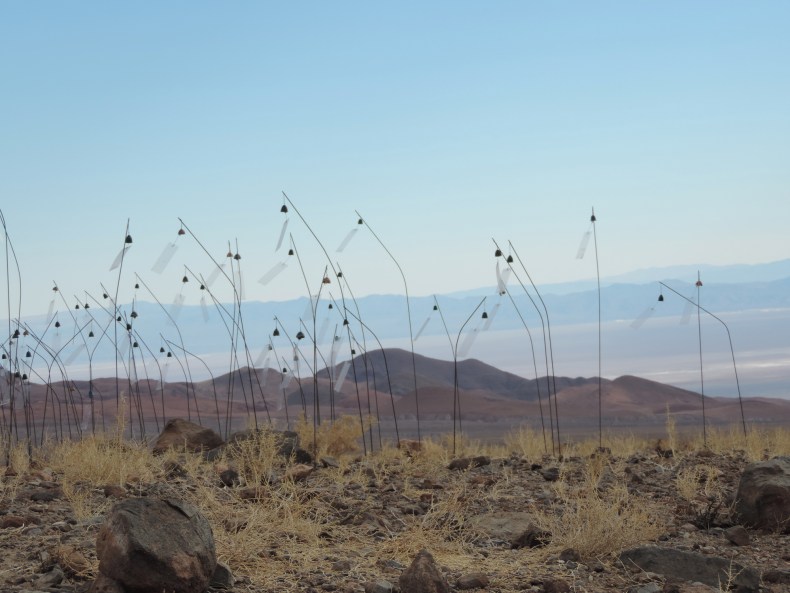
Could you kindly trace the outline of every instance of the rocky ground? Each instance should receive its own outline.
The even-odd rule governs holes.
[[[367,456],[321,455],[315,464],[300,464],[259,455],[256,466],[249,457],[221,455],[207,462],[201,455],[172,456],[153,462],[151,475],[129,475],[125,483],[100,483],[94,479],[76,480],[54,462],[36,461],[22,471],[7,470],[0,499],[0,592],[87,592],[98,573],[96,536],[112,504],[130,496],[186,499],[205,514],[214,532],[218,559],[233,572],[224,586],[238,592],[310,591],[386,593],[413,586],[399,579],[421,549],[429,550],[450,590],[584,592],[624,591],[642,593],[734,590],[771,592],[790,591],[790,535],[740,527],[733,503],[741,474],[749,462],[744,452],[714,453],[702,449],[673,455],[651,448],[636,453],[530,457],[520,454],[481,455],[457,458],[435,450],[407,454],[393,450]],[[626,557],[621,552],[645,546],[657,546]],[[708,571],[720,561],[725,572]],[[639,560],[652,553],[658,560]],[[674,558],[674,550],[689,553]]]

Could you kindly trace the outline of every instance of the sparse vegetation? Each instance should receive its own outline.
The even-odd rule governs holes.
[[[70,442],[45,444],[30,458],[22,445],[11,450],[9,472],[0,482],[0,504],[9,505],[36,470],[59,484],[78,529],[85,529],[86,542],[96,535],[86,527],[107,512],[114,499],[106,495],[104,487],[117,486],[129,495],[180,497],[199,507],[213,527],[219,560],[228,564],[236,575],[247,579],[249,592],[294,591],[329,583],[339,569],[347,581],[359,583],[380,579],[390,566],[405,567],[420,549],[429,549],[445,570],[455,575],[480,569],[490,575],[493,586],[502,591],[520,590],[526,575],[547,573],[558,553],[572,548],[585,563],[602,562],[610,577],[628,583],[631,575],[616,573],[616,557],[623,549],[656,541],[679,523],[711,524],[729,510],[722,506],[728,487],[716,458],[696,454],[703,449],[693,438],[676,444],[676,456],[664,459],[653,450],[654,441],[640,441],[632,435],[606,435],[605,444],[612,452],[598,450],[598,441],[565,443],[563,459],[546,456],[540,434],[521,428],[492,445],[457,437],[457,456],[488,456],[490,464],[459,471],[450,470],[452,436],[422,440],[420,451],[400,450],[390,445],[363,456],[358,419],[350,417],[319,428],[317,444],[319,455],[331,455],[336,463],[316,469],[305,479],[285,479],[286,472],[293,462],[279,453],[274,431],[254,431],[208,462],[201,454],[172,451],[154,457],[147,444],[124,441],[117,433]],[[498,542],[480,526],[479,517],[509,509],[528,513],[545,538],[542,546],[512,550],[507,542]],[[55,559],[74,566],[69,574],[77,580],[94,577],[98,565],[93,553],[72,557],[74,545],[66,542],[52,548]],[[724,459],[747,459],[736,431],[709,431],[709,445]],[[634,484],[634,470],[652,471],[666,483],[666,501]],[[779,431],[749,435],[761,452],[788,443],[787,435]],[[313,425],[303,421],[297,427],[303,448],[312,447]],[[231,468],[238,474],[238,482],[224,486],[219,474]],[[557,481],[549,481],[534,467],[557,468]],[[590,576],[585,591],[603,591],[591,584],[597,577]]]

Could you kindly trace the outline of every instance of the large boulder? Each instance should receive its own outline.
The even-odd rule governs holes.
[[[703,583],[715,587],[729,582],[732,589],[738,593],[757,593],[760,589],[758,573],[752,568],[745,567],[726,558],[703,555],[699,553],[655,546],[644,546],[624,551],[618,559],[626,566],[635,566],[644,571],[656,573],[664,576],[669,580],[678,580]]]
[[[450,593],[450,588],[448,583],[436,565],[433,556],[426,550],[421,550],[416,556],[409,567],[400,575],[399,582],[401,593]]]
[[[184,449],[191,452],[207,451],[220,446],[224,442],[219,434],[210,429],[180,418],[169,420],[163,430],[154,443],[152,450],[154,454],[161,454],[171,448]]]
[[[213,535],[209,523],[197,509],[187,503],[169,499],[131,498],[114,505],[98,533],[96,546],[100,574],[93,588],[94,593],[117,590],[129,593],[199,593],[207,589],[217,564]]]
[[[790,457],[777,457],[768,461],[750,464],[746,468],[741,476],[737,493],[735,509],[744,525],[767,530],[790,533]]]

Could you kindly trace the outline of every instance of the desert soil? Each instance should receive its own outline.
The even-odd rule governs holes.
[[[650,544],[727,558],[765,574],[790,570],[790,536],[749,530],[750,541],[744,545],[731,544],[724,531],[738,522],[730,511],[740,474],[748,462],[743,452],[715,455],[698,451],[667,458],[652,450],[625,456],[572,456],[562,461],[550,456],[530,460],[515,454],[490,458],[490,463],[460,471],[448,469],[447,458],[430,460],[395,452],[385,456],[358,457],[337,463],[331,458],[291,480],[286,475],[293,465],[275,464],[263,487],[242,482],[224,486],[218,475],[232,462],[196,462],[189,457],[165,466],[162,474],[147,482],[133,481],[120,485],[70,484],[66,489],[58,472],[44,465],[2,478],[5,488],[0,503],[0,592],[86,592],[98,570],[94,541],[104,515],[118,497],[147,496],[186,498],[204,508],[214,530],[219,559],[230,566],[234,576],[233,591],[255,593],[281,591],[350,592],[398,590],[398,577],[422,547],[430,550],[454,591],[465,585],[461,578],[477,572],[485,576],[483,590],[493,592],[566,590],[592,593],[615,591],[661,591],[669,577],[626,567],[616,559],[619,550],[584,552],[590,541],[573,546],[550,535],[545,546],[514,548],[510,541],[530,524],[551,517],[571,517],[580,497],[598,495],[605,498],[620,486],[628,493],[622,512],[647,509],[656,534],[638,535],[630,545]],[[761,586],[764,592],[789,591],[790,584],[764,581]],[[579,547],[580,558],[565,547]],[[288,524],[302,532],[289,533]]]

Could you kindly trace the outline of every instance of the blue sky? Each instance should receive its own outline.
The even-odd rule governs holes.
[[[371,235],[361,230],[341,255],[333,252],[361,213],[403,266],[412,294],[442,293],[494,283],[493,238],[513,241],[536,281],[546,284],[595,276],[594,259],[574,259],[594,205],[602,275],[655,266],[768,262],[788,257],[790,106],[790,4],[783,2],[337,2],[270,3],[266,2],[8,2],[0,4],[0,203],[22,270],[23,315],[46,311],[54,280],[70,302],[114,285],[118,273],[107,271],[122,243],[127,219],[134,242],[124,266],[120,299],[129,300],[135,271],[166,301],[182,290],[189,302],[198,302],[199,292],[181,284],[184,266],[207,275],[212,264],[188,235],[178,239],[179,250],[163,275],[149,270],[165,245],[176,238],[180,216],[218,259],[238,240],[247,298],[276,301],[306,294],[305,283],[293,265],[265,287],[256,280],[285,256],[273,251],[283,219],[281,191],[285,190],[342,268],[357,294],[402,292],[401,277]],[[311,283],[317,285],[326,261],[302,223],[291,213],[289,226]]]

